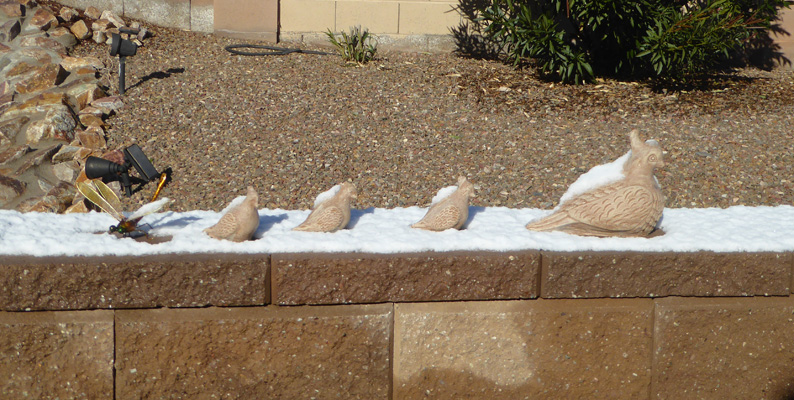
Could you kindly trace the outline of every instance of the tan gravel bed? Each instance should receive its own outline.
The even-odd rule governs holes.
[[[261,208],[310,209],[315,196],[338,182],[351,180],[359,187],[356,208],[426,206],[439,188],[454,184],[458,175],[466,175],[478,188],[473,205],[552,208],[570,183],[591,167],[617,158],[629,149],[627,133],[636,127],[644,137],[657,139],[666,151],[667,166],[657,174],[670,207],[717,207],[791,204],[794,196],[794,74],[789,70],[764,71],[748,69],[716,79],[710,87],[691,91],[662,91],[645,84],[608,80],[584,87],[557,85],[537,79],[531,71],[517,70],[494,61],[469,59],[450,54],[383,53],[378,60],[363,67],[343,66],[339,57],[302,54],[254,57],[232,55],[223,48],[240,40],[153,27],[155,35],[127,63],[126,109],[110,119],[109,146],[124,146],[137,142],[158,168],[173,167],[175,179],[163,192],[175,200],[172,210],[181,211],[196,209],[219,210],[251,184],[259,190]],[[110,67],[101,80],[113,90],[117,90],[117,61],[108,57],[107,46],[81,45],[75,53],[102,57]],[[143,202],[145,196],[134,196],[134,202]]]

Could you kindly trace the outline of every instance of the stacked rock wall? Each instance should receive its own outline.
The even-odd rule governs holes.
[[[0,110],[0,208],[45,212],[85,211],[85,207],[74,187],[74,182],[79,179],[85,159],[91,155],[112,159],[120,157],[106,147],[105,119],[123,106],[122,98],[108,95],[110,89],[99,84],[99,74],[112,67],[93,57],[70,57],[67,51],[79,41],[87,40],[109,45],[111,35],[126,23],[110,11],[101,12],[93,7],[80,11],[53,3],[38,4],[32,0],[0,0]],[[147,31],[143,27],[135,39],[141,46]]]
[[[720,399],[733,398],[786,399],[794,397],[794,253],[656,253],[610,252],[552,253],[529,251],[504,253],[435,253],[392,255],[344,254],[189,255],[89,258],[5,258],[0,263],[0,398],[77,398],[364,398],[368,399],[469,398],[521,399],[526,398],[676,398]]]

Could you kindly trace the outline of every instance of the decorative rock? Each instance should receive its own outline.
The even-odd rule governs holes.
[[[105,132],[100,126],[92,125],[88,127],[87,126],[86,130],[77,132],[76,137],[80,142],[83,147],[91,149],[101,149],[106,147],[107,143],[105,137]]]
[[[25,7],[17,1],[11,0],[4,0],[0,2],[0,9],[7,17],[12,18],[22,17],[25,16]]]
[[[80,110],[79,115],[91,115],[96,116],[101,118],[104,114],[101,109],[89,105]]]
[[[11,143],[11,141],[9,137],[1,131],[0,132],[0,150],[6,149],[6,148],[10,147]]]
[[[15,171],[13,176],[21,176],[25,172],[31,168],[41,165],[44,161],[51,161],[52,157],[57,153],[62,145],[59,144],[48,148],[46,148],[32,151],[30,156],[28,156],[26,161]]]
[[[17,52],[20,56],[32,58],[37,62],[41,64],[47,64],[52,62],[51,52],[41,48],[35,47],[22,47]]]
[[[54,64],[48,64],[36,70],[36,75],[21,81],[16,87],[17,92],[24,94],[31,93],[40,92],[56,86],[62,82],[68,74],[60,65]]]
[[[27,154],[33,151],[28,145],[24,145],[11,148],[1,153],[0,154],[0,165],[5,165],[13,162],[18,160]]]
[[[106,34],[102,31],[94,30],[92,34],[92,40],[96,43],[97,43],[101,44],[106,42],[107,38]]]
[[[69,161],[60,163],[53,165],[52,170],[55,177],[62,181],[72,183],[79,172],[80,168],[76,160],[71,160]],[[55,161],[55,157],[53,157],[53,161]],[[65,147],[70,147],[68,146],[62,146]]]
[[[48,10],[44,8],[38,8],[34,13],[32,17],[28,21],[29,25],[43,31],[46,31],[52,27],[57,26],[58,24],[57,18]]]
[[[18,19],[7,21],[0,26],[0,42],[9,42],[15,39],[19,34],[21,30],[21,25]]]
[[[24,116],[4,121],[0,125],[0,135],[6,138],[10,141],[14,141],[17,134],[21,131],[22,127],[30,121],[30,118]],[[0,144],[0,148],[7,147]],[[0,163],[5,160],[0,159]],[[10,146],[10,142],[7,144]]]
[[[60,55],[65,56],[66,52],[66,46],[58,41],[52,38],[39,36],[29,36],[24,38],[19,41],[19,45],[22,47],[39,47],[45,49],[50,50]]]
[[[71,22],[78,18],[79,17],[79,13],[74,9],[69,7],[62,7],[59,12],[58,17],[65,22]]]
[[[78,40],[83,40],[87,39],[91,37],[92,31],[88,27],[83,20],[79,20],[70,26],[70,30]]]
[[[0,206],[3,206],[15,198],[23,194],[25,190],[26,184],[23,182],[10,177],[4,175],[0,175]]]
[[[100,17],[101,20],[107,20],[111,23],[117,28],[126,26],[126,24],[123,20],[123,19],[119,17],[109,10],[104,10],[106,11],[103,11]]]
[[[92,23],[91,28],[94,31],[106,32],[110,29],[112,24],[110,20],[104,19],[98,19]]]
[[[118,96],[109,96],[97,99],[91,102],[90,105],[102,111],[103,114],[109,115],[113,112],[116,112],[124,106],[123,100]]]
[[[0,117],[0,121],[7,121],[22,116],[29,116],[41,112],[46,112],[49,108],[65,105],[66,99],[66,95],[62,93],[44,93],[27,100],[23,103],[13,105]]]
[[[95,20],[100,18],[102,14],[100,10],[93,6],[90,6],[85,9],[84,14],[88,17]]]
[[[83,147],[77,151],[77,152],[74,157],[75,160],[80,161],[84,161],[87,157],[92,156],[102,157],[101,156],[101,154],[96,154],[95,150]],[[76,182],[80,180],[79,176]],[[84,179],[87,180],[87,178]]]
[[[144,28],[140,28],[139,32],[137,35],[138,40],[141,41],[150,36],[151,36],[151,34],[147,28],[143,27]]]
[[[69,108],[65,106],[62,106],[57,108],[53,108],[48,111],[44,119],[31,123],[26,130],[26,139],[28,144],[35,144],[44,139],[50,138],[64,140],[68,142],[74,139],[74,130],[76,126],[76,122]]]
[[[11,52],[11,48],[2,43],[0,43],[0,57],[4,56],[9,53]]]
[[[49,36],[57,42],[61,44],[65,48],[70,48],[76,45],[77,41],[76,37],[72,34],[70,30],[64,27],[59,27],[52,29],[48,32]]]
[[[13,78],[28,75],[32,75],[37,68],[36,66],[26,62],[20,61],[11,68],[5,74],[6,78]]]
[[[85,113],[79,113],[78,117],[82,125],[87,127],[92,126],[99,126],[103,127],[107,124],[103,121],[101,117],[93,114]]]
[[[74,158],[77,153],[82,147],[70,145],[66,145],[61,147],[58,152],[53,156],[52,161],[55,163],[61,163],[74,160]]]
[[[66,71],[71,72],[81,68],[92,68],[95,70],[99,70],[105,67],[102,61],[95,57],[74,57],[68,56],[64,57],[60,64]]]
[[[85,108],[89,104],[95,100],[101,98],[106,97],[106,93],[95,83],[87,83],[74,87],[66,91],[68,95],[75,100],[75,103],[79,109]]]
[[[64,211],[64,214],[79,213],[88,213],[89,211],[88,207],[86,206],[84,201],[78,201],[76,196],[74,200],[73,199],[73,204]]]

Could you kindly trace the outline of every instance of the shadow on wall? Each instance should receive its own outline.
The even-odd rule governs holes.
[[[454,9],[462,16],[464,21],[457,27],[450,28],[456,47],[455,52],[463,56],[467,57],[487,59],[497,59],[499,54],[499,49],[496,44],[486,39],[483,35],[483,27],[479,24],[474,22],[477,16],[477,10],[483,8],[490,3],[490,0],[459,0],[459,4]]]

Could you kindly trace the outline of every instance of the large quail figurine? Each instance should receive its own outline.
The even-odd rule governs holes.
[[[578,235],[604,237],[615,236],[619,237],[646,236],[653,232],[662,215],[665,200],[654,174],[655,170],[664,166],[662,149],[656,141],[650,140],[645,142],[641,141],[637,131],[630,131],[631,155],[623,166],[624,178],[616,182],[597,187],[576,196],[562,203],[554,213],[537,221],[527,224],[528,229],[538,231],[560,231]]]
[[[455,229],[461,229],[467,220],[468,216],[469,199],[473,194],[473,185],[464,177],[459,177],[456,190],[432,205],[424,217],[418,222],[412,225],[412,227],[434,231],[441,231],[452,228]]]
[[[333,232],[345,228],[350,220],[350,208],[351,200],[357,196],[355,186],[351,183],[345,182],[318,196],[312,211],[305,221],[293,229],[296,231],[319,232]]]
[[[257,209],[258,196],[255,190],[252,186],[248,186],[246,197],[243,202],[235,206],[223,215],[217,224],[203,231],[211,237],[222,240],[229,240],[235,242],[243,242],[252,238],[259,225],[259,217]]]

